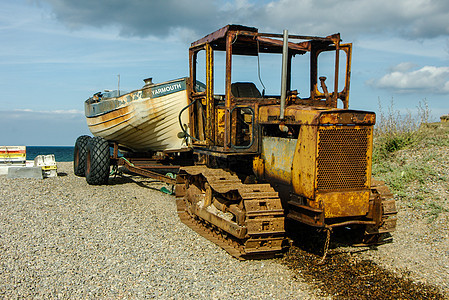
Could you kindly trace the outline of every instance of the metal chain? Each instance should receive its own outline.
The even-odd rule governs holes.
[[[319,262],[317,263],[319,264],[323,264],[327,255],[328,250],[330,241],[331,232],[332,228],[325,228],[327,234],[325,243],[324,248],[324,252],[323,256]]]

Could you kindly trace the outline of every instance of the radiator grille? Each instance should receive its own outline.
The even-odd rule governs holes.
[[[317,190],[324,190],[367,188],[367,175],[369,140],[371,128],[352,128],[344,127],[340,128],[330,127],[319,127],[319,135],[317,165]]]

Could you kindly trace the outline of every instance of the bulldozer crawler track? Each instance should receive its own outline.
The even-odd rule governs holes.
[[[388,186],[382,181],[373,180],[371,187],[371,196],[370,201],[375,202],[377,196],[380,201],[381,206],[380,211],[381,212],[380,219],[380,224],[372,225],[368,225],[366,229],[364,240],[364,244],[368,245],[373,244],[381,244],[388,241],[383,239],[385,234],[395,231],[397,219],[397,211],[395,202],[393,194],[389,190]]]
[[[391,232],[395,230],[396,226],[397,216],[397,211],[395,202],[394,197],[387,186],[386,186],[384,182],[380,181],[375,181],[372,186],[372,190],[379,195],[381,199],[382,209],[382,223],[378,230],[380,234],[381,233]]]
[[[178,214],[182,222],[202,236],[216,244],[238,259],[258,259],[271,258],[285,249],[284,213],[279,196],[269,184],[243,184],[239,178],[235,175],[220,169],[211,169],[204,166],[182,167],[180,174],[183,182],[177,182],[177,202]],[[205,190],[210,188],[215,196],[225,199],[230,203],[244,207],[245,218],[243,224],[238,224],[231,221],[222,220],[225,225],[220,226],[220,222],[208,221],[198,215],[208,214],[207,210],[196,203],[207,197]],[[236,234],[232,234],[226,226],[227,222],[237,226],[240,231],[245,233],[243,238],[238,238]],[[189,191],[191,184],[201,188],[193,188]],[[192,195],[192,192],[202,193]],[[215,215],[211,219],[218,219]]]

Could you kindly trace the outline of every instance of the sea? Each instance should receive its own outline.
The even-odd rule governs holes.
[[[74,146],[26,146],[26,160],[34,160],[36,156],[41,155],[45,155],[54,154],[56,162],[66,162],[73,161],[74,153]]]

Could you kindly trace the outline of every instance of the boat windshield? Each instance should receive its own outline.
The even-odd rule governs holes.
[[[118,90],[116,90],[108,91],[110,90],[103,92],[101,98],[114,98],[125,94],[129,92],[122,90],[121,89],[118,93]]]

